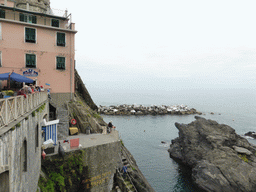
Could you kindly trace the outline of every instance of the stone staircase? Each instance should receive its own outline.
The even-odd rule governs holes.
[[[61,140],[67,138],[69,134],[69,119],[68,110],[63,107],[59,107],[57,110],[57,119],[59,119],[58,130],[58,140]]]

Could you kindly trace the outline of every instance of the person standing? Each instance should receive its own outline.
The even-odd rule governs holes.
[[[123,171],[123,178],[126,179],[127,171],[127,165],[124,165],[122,169]]]

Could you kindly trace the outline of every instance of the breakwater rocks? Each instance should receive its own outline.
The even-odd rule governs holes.
[[[98,106],[98,113],[106,115],[168,115],[166,114],[175,115],[182,115],[197,114],[201,115],[202,113],[193,108],[190,109],[190,108],[185,105],[178,105],[168,106],[164,105],[158,106],[154,105],[150,106],[136,105],[132,105],[122,104],[124,105],[119,105],[113,106],[115,105],[107,106]]]

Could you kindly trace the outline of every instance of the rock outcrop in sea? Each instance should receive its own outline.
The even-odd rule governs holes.
[[[175,125],[179,131],[179,137],[173,140],[169,150],[170,157],[182,164],[188,165],[192,170],[192,177],[196,184],[203,190],[211,192],[229,192],[233,191],[240,192],[251,192],[256,191],[256,146],[252,145],[244,138],[235,133],[234,129],[227,125],[219,124],[215,121],[196,116],[196,120],[188,124],[183,124],[175,123]]]
[[[113,106],[115,105],[107,106],[98,106],[98,113],[108,115],[164,115],[168,114],[175,115],[173,114],[180,115],[197,114],[201,115],[202,113],[197,111],[196,109],[192,108],[191,109],[185,105],[176,105],[168,106],[164,105],[158,106],[154,105],[150,106],[136,105],[132,105],[122,104],[124,105],[119,105]]]

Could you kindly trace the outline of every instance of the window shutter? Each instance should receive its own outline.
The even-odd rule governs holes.
[[[36,65],[36,60],[35,55],[31,55],[31,66],[35,67]]]
[[[51,21],[51,25],[54,27],[59,27],[59,20],[53,19]]]
[[[31,42],[35,43],[36,42],[36,38],[35,29],[29,28],[24,29],[26,30],[25,34],[25,38],[26,42]]]
[[[32,23],[36,24],[37,22],[37,17],[36,16],[32,16]]]
[[[57,57],[57,69],[60,69],[65,70],[65,57]]]
[[[36,66],[36,56],[33,54],[26,54],[26,67],[28,67],[35,68]]]
[[[65,46],[65,33],[57,33],[57,46]]]
[[[5,10],[0,9],[0,18],[5,18]]]
[[[25,15],[21,13],[19,14],[20,16],[20,21],[23,21],[24,23],[25,17],[24,19]]]

